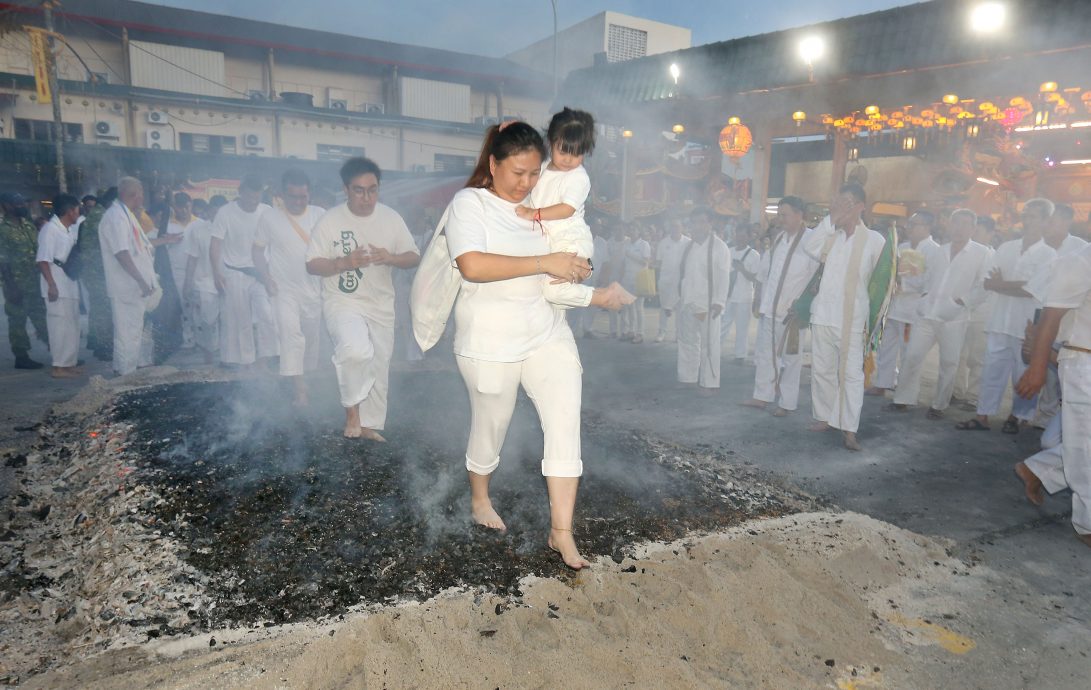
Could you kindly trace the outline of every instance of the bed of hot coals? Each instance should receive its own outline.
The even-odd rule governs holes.
[[[93,651],[123,641],[230,626],[295,621],[336,614],[354,606],[427,598],[455,586],[516,596],[523,576],[570,577],[557,555],[545,547],[549,524],[545,484],[540,472],[541,436],[532,404],[520,400],[493,485],[493,501],[510,528],[504,535],[471,524],[463,458],[469,415],[461,379],[449,371],[397,375],[384,445],[341,437],[342,413],[325,382],[321,403],[302,411],[292,408],[288,392],[273,377],[241,382],[190,382],[156,386],[121,394],[112,406],[80,417],[55,418],[42,427],[40,442],[24,456],[8,457],[22,479],[16,506],[0,530],[0,622],[18,627],[18,647]],[[585,467],[574,530],[584,556],[622,559],[637,544],[723,528],[753,518],[794,512],[808,500],[762,480],[731,449],[677,446],[605,424],[585,414],[582,449]],[[41,657],[39,669],[54,665],[59,656]]]

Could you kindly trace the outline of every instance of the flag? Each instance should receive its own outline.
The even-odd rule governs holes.
[[[49,82],[49,72],[51,65],[50,60],[51,56],[49,51],[45,32],[37,28],[27,27],[31,48],[34,69],[37,98],[39,103],[48,104],[52,103],[52,95]]]

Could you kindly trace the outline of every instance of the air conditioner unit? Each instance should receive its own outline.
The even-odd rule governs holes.
[[[347,94],[343,90],[332,88],[327,88],[327,107],[331,109],[340,110],[348,110],[348,106],[349,102]]]
[[[167,112],[156,110],[150,110],[146,112],[146,119],[149,124],[165,124],[169,123],[169,118]]]
[[[264,150],[266,147],[266,139],[264,135],[257,133],[248,133],[243,135],[242,140],[243,148],[246,149],[255,151]]]
[[[381,103],[369,103],[365,102],[361,106],[362,111],[368,114],[385,114],[385,105]]]
[[[165,129],[154,129],[146,131],[145,135],[147,148],[161,150],[173,150],[174,146],[173,135]]]
[[[247,98],[252,101],[263,102],[268,100],[268,94],[262,90],[252,89],[247,91]]]
[[[94,129],[96,137],[101,140],[119,140],[121,137],[121,129],[119,125],[109,121],[99,121],[94,124]]]

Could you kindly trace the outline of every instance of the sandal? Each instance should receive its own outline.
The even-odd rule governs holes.
[[[970,419],[955,425],[956,430],[991,431],[990,427],[982,423],[975,418]]]
[[[1003,424],[1001,428],[1002,433],[1014,435],[1019,433],[1019,424],[1017,420],[1011,419],[1007,419]]]

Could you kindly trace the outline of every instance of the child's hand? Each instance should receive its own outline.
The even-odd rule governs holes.
[[[517,215],[521,218],[528,220],[533,220],[536,214],[536,210],[526,206],[518,205],[515,210]]]

